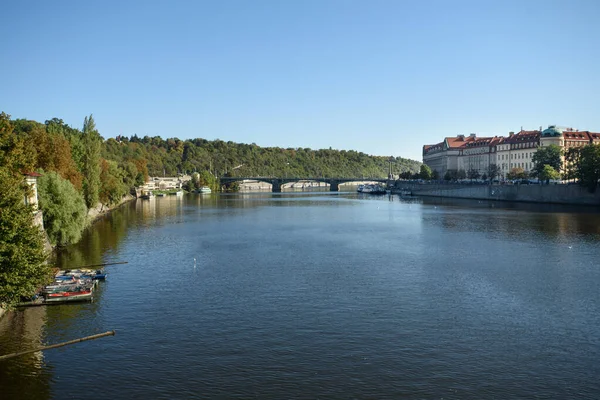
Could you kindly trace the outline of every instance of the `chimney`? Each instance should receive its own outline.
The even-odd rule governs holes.
[[[475,139],[476,137],[476,133],[472,133],[471,132],[470,137]]]
[[[515,132],[511,131],[509,133],[509,138],[513,136],[515,134],[513,133]]]
[[[461,134],[460,134],[456,136],[458,137],[457,138],[461,140],[464,140],[465,136]]]

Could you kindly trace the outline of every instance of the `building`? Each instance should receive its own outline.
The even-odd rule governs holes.
[[[433,171],[437,171],[442,178],[448,170],[453,171],[459,170],[458,161],[461,148],[472,141],[476,140],[476,134],[472,134],[468,136],[462,135],[458,135],[455,137],[446,137],[443,142],[433,145],[425,145],[423,148],[423,163],[429,166]]]
[[[27,205],[31,205],[34,216],[34,225],[38,226],[43,229],[43,216],[42,212],[38,207],[38,193],[37,178],[43,175],[34,172],[24,174],[26,183],[30,188],[29,192],[25,194],[24,199],[24,203]]]
[[[553,144],[565,149],[583,146],[589,144],[600,144],[600,133],[576,130],[572,128],[564,128],[551,125],[543,131],[541,126],[539,130],[525,130],[521,129],[518,133],[510,132],[508,136],[478,137],[473,133],[468,136],[460,135],[453,137],[446,137],[442,142],[432,145],[423,145],[423,162],[442,177],[449,171],[458,171],[462,170],[466,173],[471,170],[477,171],[479,175],[489,174],[490,165],[497,164],[500,179],[505,179],[508,173],[514,168],[521,168],[528,173],[534,169],[533,157],[538,148]]]
[[[528,131],[522,130],[517,133],[510,132],[508,137],[503,139],[496,147],[496,164],[499,168],[499,178],[504,179],[509,172],[514,168],[522,168],[525,172],[529,173],[534,167],[532,159],[535,152],[540,145],[541,130]]]
[[[466,143],[459,149],[458,166],[458,170],[471,171],[476,171],[480,176],[487,175],[491,164],[496,162],[496,150],[497,144],[501,142],[503,138],[497,136],[489,137],[477,138],[475,134],[472,135],[473,140]]]

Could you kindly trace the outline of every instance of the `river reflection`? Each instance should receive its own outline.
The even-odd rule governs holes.
[[[0,355],[116,329],[116,336],[0,362],[0,397],[13,399],[112,398],[447,398],[595,398],[599,392],[597,359],[600,355],[600,274],[597,267],[600,215],[596,209],[378,195],[319,192],[250,193],[168,196],[128,203],[90,227],[81,242],[58,253],[57,265],[64,268],[119,261],[130,263],[106,267],[110,276],[99,288],[94,303],[32,308],[13,313],[0,320]],[[86,390],[73,392],[73,384]]]

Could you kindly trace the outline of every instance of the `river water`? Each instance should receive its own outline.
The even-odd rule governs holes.
[[[62,268],[124,260],[129,264],[108,266],[108,280],[101,284],[93,303],[31,308],[0,319],[0,355],[116,329],[117,335],[0,362],[0,399],[184,399],[199,398],[316,399],[363,399],[600,398],[600,215],[596,210],[466,201],[430,200],[322,192],[169,196],[129,203],[91,227],[81,242],[61,253],[58,262]]]

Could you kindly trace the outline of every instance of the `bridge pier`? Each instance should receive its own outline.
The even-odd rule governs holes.
[[[339,191],[339,183],[337,182],[331,181],[330,184],[330,190],[331,192],[335,192]]]
[[[278,193],[282,191],[281,186],[282,186],[280,181],[278,180],[274,180],[270,183],[272,183],[272,192],[274,193]]]

